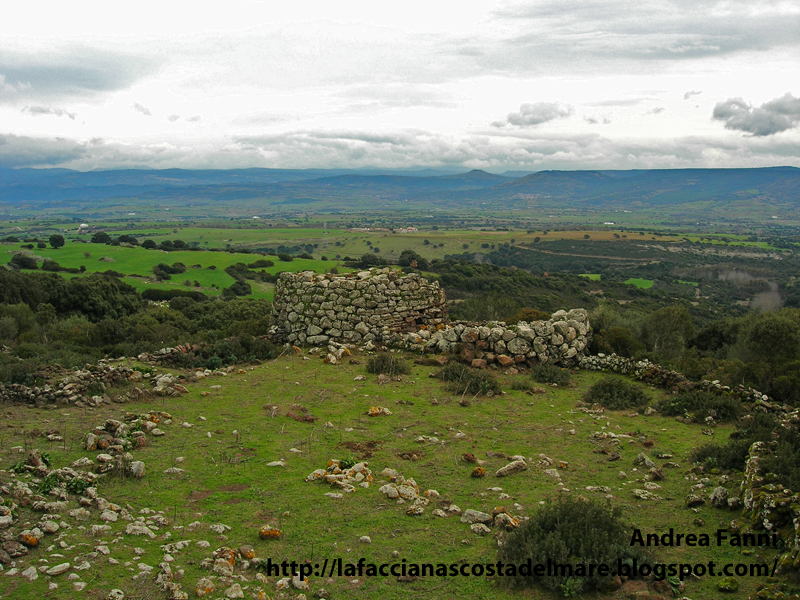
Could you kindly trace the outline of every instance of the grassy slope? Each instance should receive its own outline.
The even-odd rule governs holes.
[[[115,480],[102,484],[100,494],[119,503],[165,511],[173,525],[184,526],[196,520],[231,525],[226,539],[203,528],[195,534],[173,529],[171,541],[208,539],[212,548],[203,551],[194,545],[176,554],[172,569],[185,568],[185,588],[193,594],[194,583],[205,574],[196,565],[219,545],[253,544],[258,556],[282,560],[333,559],[391,562],[392,550],[410,562],[495,562],[497,545],[493,537],[479,538],[455,517],[441,519],[431,516],[432,504],[423,517],[411,517],[378,492],[379,483],[336,500],[325,497],[326,484],[303,482],[305,476],[331,459],[353,455],[341,443],[381,440],[382,446],[368,462],[376,475],[386,466],[416,479],[422,490],[432,488],[461,507],[489,511],[499,505],[523,504],[522,514],[531,514],[542,499],[556,493],[556,484],[537,467],[507,478],[471,479],[471,466],[460,458],[465,451],[485,459],[487,449],[537,458],[540,452],[571,465],[561,476],[572,494],[603,495],[583,491],[587,485],[610,485],[615,503],[644,531],[712,532],[719,526],[725,527],[736,514],[703,506],[696,513],[684,507],[684,498],[693,482],[685,479],[690,449],[708,441],[698,425],[682,425],[670,419],[610,413],[598,418],[573,410],[584,389],[601,376],[590,372],[576,375],[577,389],[548,388],[545,395],[530,396],[508,388],[511,382],[528,376],[502,376],[507,395],[474,401],[464,408],[427,374],[434,369],[417,365],[403,381],[378,386],[373,376],[359,383],[353,377],[365,373],[364,366],[324,364],[292,355],[224,378],[214,377],[190,386],[189,395],[85,411],[73,408],[48,411],[6,406],[0,456],[5,466],[19,457],[8,449],[17,445],[48,449],[58,467],[85,455],[78,443],[88,428],[124,411],[169,410],[175,419],[164,438],[150,438],[149,446],[135,453],[148,467],[143,480]],[[551,598],[540,591],[510,592],[483,578],[426,579],[404,584],[391,579],[338,578],[330,583],[312,577],[312,590],[324,586],[337,598]],[[591,433],[603,429],[620,433],[640,432],[656,442],[653,449],[674,454],[682,469],[668,469],[659,502],[636,501],[629,490],[638,486],[632,460],[643,449],[638,442],[625,445],[621,461],[606,462],[604,455],[592,453]],[[104,560],[81,578],[90,582],[88,589],[134,589],[131,579],[134,545],[146,549],[142,561],[156,567],[162,559],[160,541],[124,535],[120,542],[109,546],[121,565],[106,565]],[[659,560],[682,562],[733,562],[754,560],[731,548],[683,548],[659,551]],[[30,584],[18,577],[0,579],[0,596],[17,597],[72,598],[71,588],[62,576],[60,589],[47,592],[48,576]],[[707,579],[690,581],[686,594],[695,600],[718,598],[713,581]],[[59,430],[67,437],[64,445],[22,435],[34,427]],[[67,540],[89,545],[61,552],[67,560],[99,543],[73,528]],[[299,423],[283,416],[297,402],[320,419],[315,424]],[[280,542],[259,541],[257,531],[266,522],[285,531]],[[363,412],[371,405],[388,406],[394,415],[369,419]],[[419,462],[401,461],[396,454],[411,450],[425,452]],[[413,442],[418,435],[436,435],[445,443],[424,445]],[[185,474],[163,474],[182,455]],[[739,578],[741,598],[759,582]],[[507,461],[490,458],[487,471],[491,474]],[[492,486],[500,486],[512,498],[501,501]],[[724,439],[732,427],[718,427],[715,438]],[[288,462],[285,468],[265,466],[278,458]],[[278,416],[272,417],[265,404],[278,404]],[[371,545],[358,543],[362,535],[372,536]],[[703,527],[692,524],[697,517],[707,521]],[[453,439],[458,430],[467,434],[464,439]],[[124,531],[124,522],[119,521],[113,531]],[[618,471],[627,471],[627,479],[619,479]],[[771,564],[773,554],[761,552]],[[193,428],[179,426],[186,420]],[[34,556],[47,555],[42,548]]]
[[[223,271],[226,267],[238,262],[251,263],[263,257],[257,255],[225,252],[203,252],[181,251],[170,252],[97,244],[86,244],[70,243],[59,249],[46,248],[33,250],[35,254],[43,258],[51,258],[66,268],[77,268],[83,265],[87,267],[87,274],[112,270],[131,275],[152,276],[152,267],[162,262],[171,265],[176,262],[182,262],[188,268],[185,273],[173,275],[171,280],[165,282],[145,281],[139,278],[127,277],[123,280],[141,291],[148,288],[199,290],[208,295],[216,295],[234,283],[234,279]],[[290,262],[283,262],[274,257],[270,257],[276,265],[262,270],[272,273],[284,271],[295,272],[309,270],[323,272],[338,265],[335,261],[296,259]],[[273,286],[251,281],[253,297],[272,299]],[[184,280],[197,281],[202,285],[198,288],[183,286]],[[115,262],[103,262],[100,258],[111,258]],[[19,245],[12,245],[9,249],[17,249]],[[83,252],[89,252],[91,256],[86,258]],[[208,269],[209,266],[216,266],[215,270]],[[70,277],[78,275],[61,274]],[[340,271],[350,270],[339,267]]]

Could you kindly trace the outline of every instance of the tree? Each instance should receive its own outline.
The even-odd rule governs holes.
[[[800,328],[796,322],[781,314],[767,313],[758,316],[745,333],[744,337],[747,349],[750,351],[752,358],[769,363],[783,362],[796,359],[800,353]]]
[[[94,234],[91,239],[91,243],[98,243],[107,244],[112,242],[112,239],[108,233],[100,231]]]
[[[64,235],[54,234],[49,237],[49,242],[52,248],[56,249],[65,246],[65,240]]]
[[[47,343],[47,333],[51,326],[56,321],[56,310],[51,303],[40,303],[36,308],[35,315],[35,319],[39,327],[42,343]]]
[[[686,306],[674,305],[659,309],[647,317],[646,326],[646,336],[648,345],[652,351],[667,361],[673,361],[679,358],[686,346],[688,340],[694,337],[695,329],[689,312]]]
[[[150,239],[146,239],[141,245],[142,248],[149,249],[156,249],[157,245],[154,240]]]
[[[20,253],[16,253],[12,258],[9,263],[19,269],[36,269],[38,268],[36,259],[32,256]]]

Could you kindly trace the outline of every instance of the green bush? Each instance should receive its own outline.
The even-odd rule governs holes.
[[[640,562],[650,560],[642,548],[630,546],[630,536],[620,518],[620,510],[595,501],[562,496],[556,500],[548,499],[531,518],[505,537],[498,558],[505,564],[523,564],[530,560],[533,565],[550,562],[574,566],[578,563],[604,563],[615,566],[618,560],[628,563],[635,559]],[[565,596],[602,589],[608,582],[608,577],[601,577],[596,572],[591,575],[581,575],[565,570],[549,575],[537,576],[534,572],[529,576],[504,577],[503,581],[512,587],[521,587],[537,584],[551,590],[558,590]]]
[[[247,267],[251,269],[260,268],[266,268],[274,266],[274,262],[270,260],[264,259],[259,259],[255,261],[247,264]]]
[[[608,377],[591,386],[585,395],[584,400],[589,403],[597,403],[611,410],[618,410],[641,407],[649,403],[649,398],[642,388],[620,377]]]
[[[560,386],[566,386],[570,381],[570,374],[569,370],[549,363],[535,365],[530,371],[534,380],[540,383],[554,383]]]
[[[449,362],[442,370],[440,374],[440,378],[447,383],[446,388],[453,393],[461,395],[463,394],[484,395],[495,394],[499,393],[501,389],[497,380],[491,373],[469,367],[461,363],[455,362]]]
[[[709,416],[720,422],[732,421],[741,418],[745,413],[745,409],[739,399],[715,394],[709,392],[695,391],[665,398],[655,405],[656,409],[664,416],[683,416],[688,414],[693,420],[703,420]]]
[[[792,490],[800,490],[800,473],[796,466],[800,457],[800,434],[795,427],[781,427],[775,416],[765,413],[754,413],[743,418],[737,425],[736,429],[724,445],[711,444],[703,446],[693,452],[690,459],[694,462],[703,464],[709,468],[717,468],[729,470],[743,470],[752,444],[759,441],[766,442],[777,441],[774,452],[766,455],[760,462],[761,468],[767,473],[774,473],[778,482]]]
[[[520,380],[516,380],[511,383],[510,388],[515,391],[532,392],[533,387],[528,381]]]
[[[389,353],[382,353],[370,358],[367,363],[367,371],[372,374],[384,374],[392,376],[410,373],[410,369],[406,363],[400,359]]]

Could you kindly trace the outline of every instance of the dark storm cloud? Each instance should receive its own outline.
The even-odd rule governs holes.
[[[6,103],[33,98],[41,99],[54,98],[84,97],[128,88],[141,78],[155,70],[158,65],[156,60],[133,55],[82,46],[70,46],[45,52],[26,52],[3,49],[0,53],[0,102]]]
[[[759,107],[755,108],[741,98],[731,98],[723,102],[717,103],[713,110],[712,119],[724,122],[726,129],[741,131],[756,136],[770,136],[797,127],[800,122],[800,99],[789,93],[763,104]]]
[[[539,102],[522,104],[517,112],[509,113],[504,121],[498,121],[491,124],[495,127],[503,127],[507,125],[524,128],[527,127],[534,127],[553,120],[570,117],[574,112],[573,107],[560,103]]]

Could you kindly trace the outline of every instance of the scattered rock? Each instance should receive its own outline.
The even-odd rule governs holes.
[[[62,563],[47,569],[45,574],[52,576],[57,576],[62,574],[66,572],[71,568],[71,564],[67,562],[68,563]]]
[[[528,468],[526,462],[523,460],[516,460],[500,468],[496,473],[496,477],[503,477],[524,471]]]
[[[479,511],[471,509],[467,509],[460,518],[461,522],[466,523],[472,524],[479,523],[491,523],[493,519],[492,515]]]

